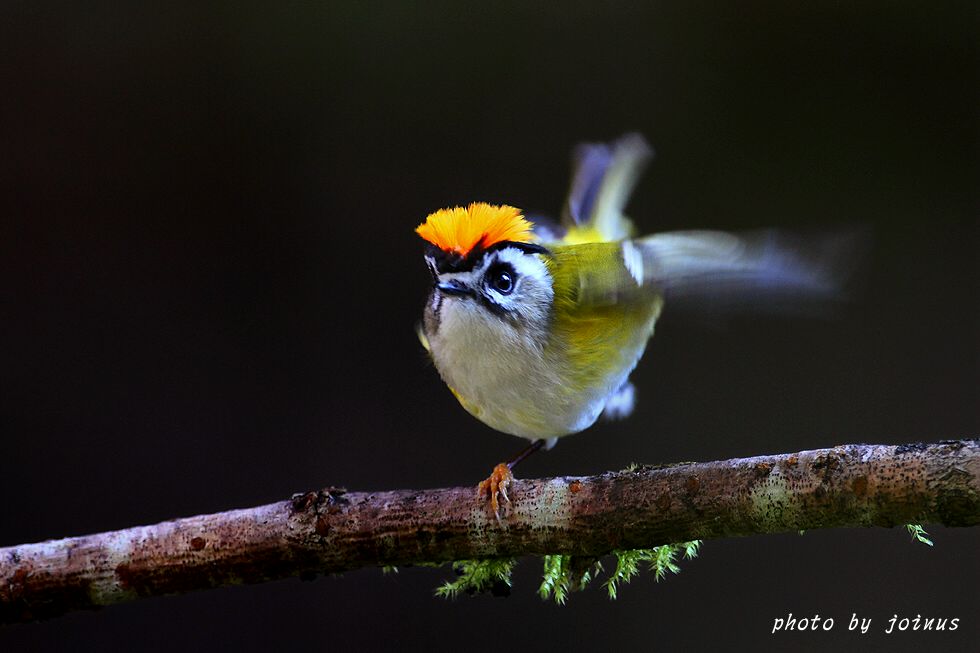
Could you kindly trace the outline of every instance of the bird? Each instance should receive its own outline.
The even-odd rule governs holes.
[[[574,148],[572,177],[559,222],[525,216],[524,211],[508,205],[479,202],[434,211],[415,229],[424,242],[424,259],[433,283],[416,333],[441,377],[464,410],[495,430],[531,441],[529,445],[513,458],[494,467],[491,475],[477,486],[478,496],[487,497],[498,522],[516,464],[535,451],[552,448],[560,438],[588,429],[602,415],[615,419],[626,418],[633,410],[636,392],[629,378],[642,357],[665,306],[694,302],[710,310],[726,307],[767,307],[781,310],[838,295],[847,266],[841,264],[846,249],[839,238],[823,237],[809,243],[774,229],[740,234],[706,230],[667,232],[640,237],[623,210],[653,151],[641,134],[631,132],[609,143],[584,143]]]

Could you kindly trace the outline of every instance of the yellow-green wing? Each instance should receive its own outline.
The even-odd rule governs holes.
[[[633,244],[629,241],[554,247],[548,266],[553,276],[555,293],[551,346],[556,358],[566,361],[568,367],[563,371],[573,391],[583,387],[602,387],[606,393],[615,390],[638,360],[652,332],[662,305],[660,292],[627,264]]]
[[[644,306],[659,302],[661,291],[654,278],[646,272],[650,267],[640,241],[625,240],[616,242],[604,242],[554,246],[551,250],[552,256],[548,260],[549,268],[554,280],[556,309],[567,311],[617,310],[627,312],[638,306]]]
[[[583,143],[578,145],[573,154],[573,172],[571,184],[562,213],[562,223],[566,230],[563,242],[569,244],[611,241],[616,241],[633,236],[633,225],[623,212],[629,197],[645,165],[652,156],[652,150],[640,134],[632,133],[623,136],[611,143]]]

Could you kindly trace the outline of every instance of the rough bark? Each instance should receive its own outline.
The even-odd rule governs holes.
[[[670,542],[835,527],[895,526],[911,522],[963,526],[980,525],[980,439],[897,446],[849,445],[814,451],[713,462],[647,467],[593,476],[514,481],[499,522],[472,488],[355,492],[331,487],[260,507],[179,519],[149,526],[0,549],[0,623],[43,619],[78,609],[90,609],[140,598],[294,576],[306,577],[368,566],[417,564],[486,557],[557,553],[596,557],[618,549],[644,548]]]

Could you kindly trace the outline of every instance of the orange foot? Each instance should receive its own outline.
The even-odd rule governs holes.
[[[478,498],[489,494],[491,507],[497,520],[500,521],[500,516],[499,512],[500,502],[498,499],[498,495],[505,501],[509,503],[510,501],[506,491],[510,483],[513,479],[513,475],[509,467],[506,463],[499,463],[493,470],[490,476],[485,480],[480,482],[478,486]]]

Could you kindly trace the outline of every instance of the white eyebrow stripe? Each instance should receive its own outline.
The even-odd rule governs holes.
[[[545,264],[540,260],[538,256],[532,255],[515,248],[508,247],[498,251],[496,260],[510,263],[519,275],[529,276],[544,281],[551,282],[551,276]]]
[[[642,253],[631,241],[627,240],[622,243],[622,253],[624,265],[639,287],[643,285],[644,277],[644,269]]]

